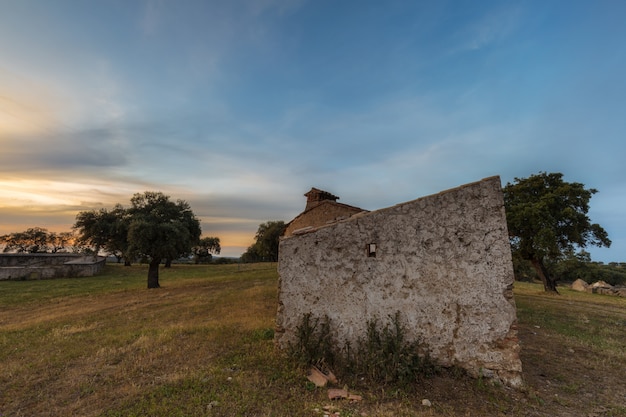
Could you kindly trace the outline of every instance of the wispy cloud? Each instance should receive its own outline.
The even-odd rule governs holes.
[[[0,172],[4,175],[10,175],[18,173],[29,176],[34,175],[45,175],[53,171],[59,176],[65,176],[70,175],[77,170],[94,172],[98,169],[124,166],[127,159],[128,149],[119,137],[120,133],[114,129],[94,129],[77,131],[57,130],[36,135],[26,135],[20,136],[14,135],[3,143],[3,151],[0,157]]]
[[[503,7],[487,11],[485,15],[474,21],[471,21],[463,27],[460,28],[453,36],[453,52],[474,51],[496,44],[503,42],[509,36],[519,30],[524,14],[524,12],[521,6]]]
[[[161,9],[164,3],[162,0],[146,0],[143,4],[143,8],[141,16],[139,22],[140,27],[144,35],[149,36],[154,35],[157,31],[160,23],[161,17]]]
[[[57,113],[59,97],[50,87],[19,75],[5,68],[0,67],[0,140],[6,141],[14,135],[19,135],[45,132],[54,127],[59,122]]]

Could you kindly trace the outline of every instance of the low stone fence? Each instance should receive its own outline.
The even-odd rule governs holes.
[[[107,258],[99,256],[98,257],[73,254],[23,254],[0,254],[0,280],[52,279],[56,278],[92,276],[98,273],[103,269]]]

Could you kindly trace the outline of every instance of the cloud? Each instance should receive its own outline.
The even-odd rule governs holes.
[[[161,15],[160,10],[164,3],[163,1],[159,0],[145,0],[140,21],[140,27],[143,34],[148,36],[153,35],[157,32],[161,19]]]
[[[18,75],[7,69],[0,66],[0,139],[3,144],[12,136],[45,132],[58,123],[57,106],[59,99],[59,94],[52,89],[41,83],[36,82],[31,79]]]
[[[452,38],[454,43],[453,52],[474,51],[482,49],[491,45],[500,43],[517,31],[523,21],[524,13],[520,5],[514,7],[502,8],[490,10],[478,19],[471,21],[456,32]]]
[[[3,151],[0,155],[0,176],[11,176],[19,172],[27,176],[43,175],[47,173],[56,172],[56,176],[70,177],[74,175],[81,175],[76,171],[97,173],[100,169],[124,166],[127,160],[127,147],[123,137],[123,133],[116,129],[106,128],[95,128],[81,131],[69,131],[63,130],[44,133],[40,135],[19,136],[15,135],[3,141]]]

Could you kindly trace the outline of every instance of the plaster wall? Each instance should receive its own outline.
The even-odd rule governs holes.
[[[408,340],[419,340],[431,357],[443,365],[458,365],[476,376],[481,375],[497,379],[511,386],[521,386],[521,365],[516,327],[516,310],[512,292],[513,272],[500,179],[493,177],[470,184],[384,209],[355,215],[349,219],[315,229],[308,233],[281,239],[279,251],[279,305],[277,319],[276,341],[279,347],[285,347],[294,342],[296,330],[304,314],[310,313],[316,317],[328,316],[333,337],[339,350],[347,341],[353,345],[366,334],[367,321],[376,319],[383,323],[399,311],[406,327]],[[375,256],[369,256],[367,246],[370,242],[376,244]]]

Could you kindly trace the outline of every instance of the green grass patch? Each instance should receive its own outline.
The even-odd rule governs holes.
[[[347,376],[339,381],[363,396],[363,402],[329,402],[326,390],[311,385],[299,364],[275,348],[273,339],[277,302],[277,264],[235,265],[174,265],[169,269],[161,268],[161,289],[146,290],[147,266],[108,265],[98,277],[50,280],[0,282],[0,416],[36,415],[41,416],[75,415],[86,416],[319,416],[336,412],[341,416],[448,416],[481,415],[576,415],[577,411],[588,415],[601,405],[605,415],[624,415],[625,404],[612,393],[623,389],[624,350],[624,301],[597,295],[572,293],[563,289],[560,297],[546,296],[536,284],[515,284],[523,358],[530,389],[525,393],[517,393],[470,379],[456,370],[444,370],[432,378],[401,385],[356,382]],[[370,333],[371,352],[401,352],[402,340],[382,327]],[[586,355],[571,372],[566,351],[571,348]],[[420,405],[424,397],[432,401],[432,408]]]
[[[626,352],[624,348],[626,344],[626,299],[619,297],[579,292],[566,288],[559,288],[560,295],[547,294],[542,291],[539,285],[520,282],[516,283],[516,299],[518,319],[537,327],[551,330],[560,335],[576,341],[591,348],[597,348],[616,357],[626,358]]]

